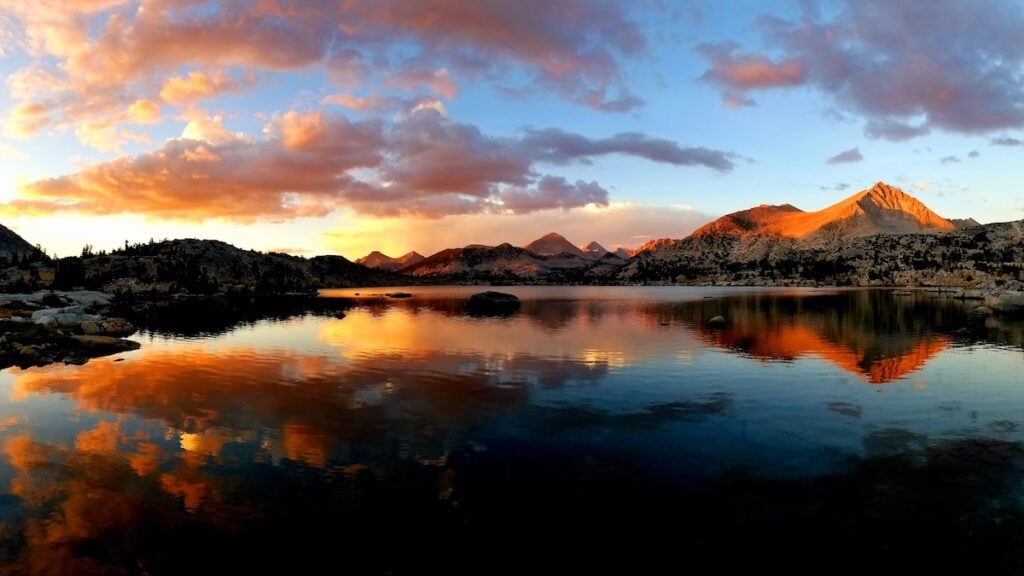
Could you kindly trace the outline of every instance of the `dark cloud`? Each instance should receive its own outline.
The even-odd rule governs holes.
[[[799,19],[788,20],[770,16],[761,17],[758,26],[768,47],[780,56],[775,59],[743,53],[733,44],[717,51],[702,47],[697,50],[711,62],[705,77],[714,79],[725,94],[803,84],[822,91],[843,107],[868,119],[867,133],[874,137],[900,140],[924,134],[929,128],[962,133],[980,133],[1024,126],[1024,46],[1020,32],[1024,27],[1022,5],[1014,2],[986,1],[967,3],[955,0],[866,2],[846,1],[831,19],[824,19],[814,10],[807,10]],[[732,77],[725,73],[732,62],[749,63],[751,74]],[[780,65],[793,73],[778,75]]]
[[[860,162],[864,160],[863,156],[860,151],[858,146],[837,154],[827,159],[826,163],[831,165]]]
[[[968,158],[975,159],[981,156],[980,152],[976,150],[973,150],[967,154]]]
[[[992,145],[999,146],[1015,147],[1024,145],[1024,141],[1013,137],[1007,136],[1002,136],[991,139],[990,142]]]
[[[895,142],[900,142],[905,141],[928,134],[930,130],[927,126],[923,124],[915,126],[910,124],[892,120],[870,120],[865,125],[864,132],[867,137],[875,139],[882,139]]]
[[[963,162],[962,160],[955,156],[947,156],[940,158],[939,163],[943,165],[954,164]]]
[[[650,137],[636,132],[622,133],[603,139],[592,139],[557,129],[534,130],[529,128],[520,142],[521,148],[536,159],[558,164],[574,161],[586,161],[595,156],[611,154],[625,154],[644,158],[656,162],[682,166],[701,165],[720,172],[733,170],[735,154],[699,147],[681,147],[673,141]]]
[[[596,182],[586,182],[579,180],[573,184],[561,177],[543,176],[534,188],[523,188],[511,187],[504,190],[499,197],[503,208],[516,214],[552,208],[571,208],[590,204],[608,206],[608,192]]]

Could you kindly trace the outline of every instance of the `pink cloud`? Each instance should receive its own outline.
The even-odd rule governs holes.
[[[24,187],[22,197],[6,205],[6,210],[34,213],[72,212],[86,214],[138,213],[166,219],[202,220],[207,218],[284,220],[302,216],[321,216],[341,207],[368,215],[431,217],[471,213],[523,213],[549,209],[608,205],[609,193],[596,182],[575,181],[537,172],[540,164],[588,163],[608,154],[625,154],[674,165],[702,164],[719,171],[731,167],[728,154],[714,150],[682,148],[673,142],[628,132],[599,140],[559,131],[527,131],[519,138],[490,137],[474,126],[452,121],[428,106],[387,124],[378,120],[352,121],[320,111],[305,113],[292,111],[272,117],[260,139],[227,130],[220,117],[194,117],[178,139],[169,140],[153,152],[89,166],[74,174],[37,181]],[[99,126],[96,130],[112,130],[111,126]]]

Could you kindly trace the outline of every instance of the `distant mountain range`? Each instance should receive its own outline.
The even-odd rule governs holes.
[[[594,241],[581,247],[574,244],[558,233],[550,233],[520,247],[505,243],[495,246],[474,244],[459,248],[444,249],[426,258],[413,251],[400,258],[391,258],[377,251],[355,261],[371,268],[385,269],[420,278],[443,278],[449,281],[467,282],[478,281],[494,282],[499,281],[519,282],[525,281],[572,282],[594,281],[614,274],[614,270],[624,265],[633,252],[622,247],[613,252]]]
[[[0,259],[6,255],[11,264],[0,277],[3,289],[87,287],[114,291],[267,292],[308,291],[323,287],[453,283],[831,285],[1020,285],[1024,280],[1024,221],[980,226],[972,220],[950,220],[937,215],[918,200],[896,188],[881,182],[825,209],[809,213],[790,205],[764,205],[722,216],[683,239],[655,239],[632,253],[620,249],[612,253],[596,242],[580,246],[553,232],[520,247],[506,243],[495,246],[474,245],[446,249],[426,257],[412,251],[396,259],[375,251],[354,263],[340,256],[299,257],[242,250],[222,242],[206,240],[177,240],[133,246],[107,254],[91,254],[51,261],[10,230],[0,227]]]
[[[397,258],[390,257],[378,251],[374,251],[364,257],[356,260],[356,263],[371,268],[392,271],[396,271],[422,261],[426,258],[414,251]]]

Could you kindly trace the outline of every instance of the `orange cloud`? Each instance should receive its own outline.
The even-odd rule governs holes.
[[[4,121],[5,132],[12,137],[22,139],[34,136],[39,130],[52,123],[53,119],[50,115],[51,109],[41,104],[27,103],[15,107]]]
[[[166,102],[179,105],[191,103],[197,100],[235,89],[239,87],[237,82],[222,72],[218,72],[211,75],[200,71],[190,71],[187,76],[170,77],[163,82],[159,94],[160,98]]]
[[[305,113],[291,111],[272,117],[260,140],[226,130],[220,117],[193,117],[179,139],[170,139],[154,152],[85,167],[78,173],[37,181],[21,188],[22,196],[4,206],[9,211],[23,213],[72,212],[97,215],[138,213],[170,219],[201,220],[211,218],[284,220],[305,216],[323,216],[341,207],[372,215],[439,218],[447,215],[477,213],[523,213],[555,208],[570,209],[589,205],[606,206],[610,195],[599,183],[540,174],[534,169],[538,163],[563,164],[613,154],[624,154],[672,165],[703,165],[722,172],[732,168],[731,155],[722,151],[682,147],[671,141],[628,132],[597,140],[557,130],[528,130],[519,138],[497,138],[482,133],[477,127],[449,120],[428,103],[388,124],[376,120],[354,121],[320,111]],[[98,147],[116,148],[129,134],[117,131],[112,123],[87,123],[78,130],[79,139]]]
[[[160,121],[160,109],[158,105],[152,101],[144,99],[137,99],[129,108],[127,112],[129,120],[137,124],[152,124]]]
[[[428,93],[450,99],[457,95],[456,75],[496,79],[502,71],[513,69],[525,71],[531,86],[549,88],[575,102],[598,109],[627,110],[641,103],[626,88],[622,63],[646,53],[646,38],[618,1],[596,0],[569,7],[543,0],[465,5],[444,0],[356,2],[236,2],[149,0],[77,0],[73,3],[56,0],[0,0],[0,13],[5,14],[3,48],[20,48],[34,56],[32,63],[10,74],[9,87],[18,107],[11,133],[32,135],[49,122],[77,127],[86,122],[121,122],[131,119],[117,114],[137,99],[156,100],[183,106],[244,86],[231,75],[320,68],[333,83],[354,88],[376,80],[414,96]],[[170,76],[188,68],[199,68],[181,76]],[[31,114],[33,107],[43,107],[49,112]]]

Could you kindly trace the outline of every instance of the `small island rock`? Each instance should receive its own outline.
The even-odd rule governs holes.
[[[483,314],[494,313],[500,314],[513,312],[519,308],[521,304],[519,298],[512,294],[504,293],[493,291],[487,291],[474,294],[469,299],[468,306],[471,313],[479,313]]]

